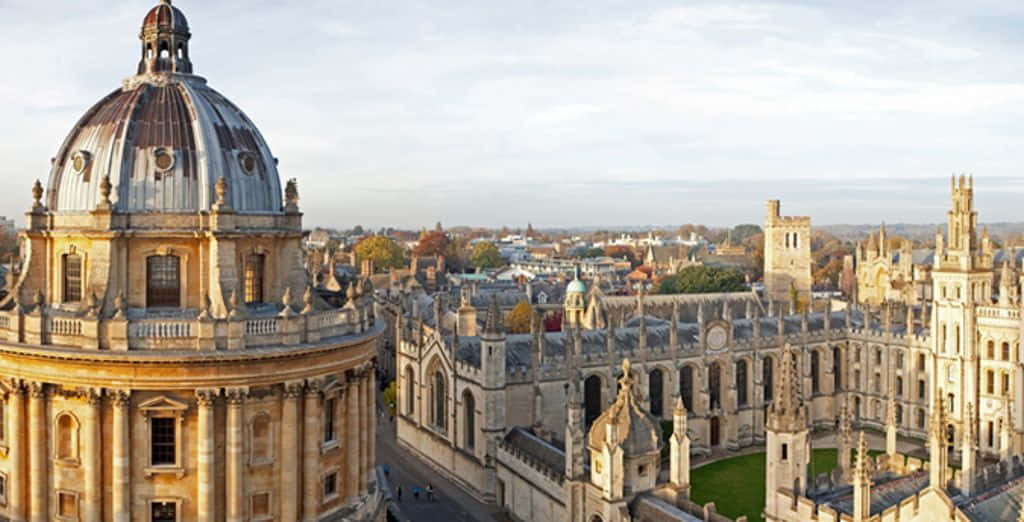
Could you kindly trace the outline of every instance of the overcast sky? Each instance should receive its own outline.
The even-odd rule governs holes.
[[[783,199],[783,213],[811,215],[815,223],[939,222],[948,206],[948,175],[973,172],[981,221],[1024,221],[1019,210],[1024,188],[1024,6],[1019,0],[754,2],[555,0],[482,1],[174,0],[190,19],[195,70],[254,119],[280,161],[281,177],[297,177],[307,225],[428,226],[434,224],[569,226],[761,222],[767,198]],[[0,0],[0,55],[4,59],[0,93],[0,212],[20,216],[29,206],[31,181],[48,176],[49,160],[80,115],[135,71],[139,25],[153,0],[56,1]]]

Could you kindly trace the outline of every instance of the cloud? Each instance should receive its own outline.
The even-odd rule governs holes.
[[[1018,3],[992,1],[981,7],[955,2],[695,2],[594,0],[582,8],[578,2],[373,2],[313,0],[300,5],[265,1],[179,2],[194,31],[192,55],[200,75],[243,108],[262,129],[287,177],[298,177],[308,224],[418,225],[444,223],[580,225],[760,221],[764,199],[777,196],[796,208],[805,207],[818,222],[939,221],[946,203],[944,175],[965,170],[977,175],[982,218],[1012,219],[1014,206],[1008,197],[983,195],[1019,173],[1024,125],[1024,71],[1018,64],[1024,42],[1016,33],[1024,14]],[[0,195],[2,212],[18,215],[28,207],[31,181],[46,176],[49,158],[80,115],[135,69],[138,26],[147,6],[120,0],[97,5],[70,1],[50,3],[10,0],[0,4],[1,55],[10,56],[0,88],[0,172],[11,188]],[[935,182],[935,191],[907,189]]]

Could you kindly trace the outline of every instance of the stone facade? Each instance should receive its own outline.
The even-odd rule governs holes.
[[[139,74],[89,112],[64,144],[51,172],[48,194],[37,181],[10,294],[0,305],[0,514],[11,520],[111,522],[376,519],[382,516],[374,472],[375,362],[383,324],[375,319],[369,284],[350,285],[346,306],[335,309],[317,296],[302,265],[302,229],[295,181],[289,182],[282,198],[275,162],[251,121],[191,73],[188,26],[183,14],[164,0],[145,17]],[[150,111],[162,100],[159,89],[172,89],[188,105],[171,114]],[[225,112],[214,117],[206,102]],[[107,165],[135,165],[106,171]],[[166,133],[153,129],[162,126],[175,127]]]
[[[768,208],[764,231],[764,270],[765,298],[771,301],[787,303],[792,302],[792,294],[794,290],[798,299],[806,304],[809,300],[812,287],[811,259],[811,218],[807,217],[784,216],[780,215],[780,201],[771,199],[768,203]]]

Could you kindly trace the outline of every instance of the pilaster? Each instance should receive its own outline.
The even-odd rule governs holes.
[[[83,509],[83,522],[101,522],[103,509],[102,478],[102,462],[103,452],[101,440],[101,418],[102,390],[88,390],[85,397],[87,404],[82,430],[82,461],[85,473],[84,498],[81,504]]]
[[[247,395],[247,390],[243,388],[233,388],[225,391],[227,404],[226,419],[226,470],[225,483],[226,505],[226,522],[242,522],[245,516],[244,489],[243,442],[243,408]]]
[[[320,484],[320,439],[322,431],[321,424],[321,381],[317,379],[309,379],[306,383],[305,393],[302,454],[303,458],[303,506],[302,510],[303,520],[307,522],[315,522],[318,518],[321,497]]]
[[[346,434],[346,464],[345,497],[349,499],[355,498],[359,491],[359,444],[351,443],[359,439],[359,406],[358,387],[355,382],[355,378],[350,372],[350,382],[345,391],[347,406],[347,416],[345,424]]]
[[[216,462],[214,406],[217,390],[196,390],[196,396],[198,407],[197,436],[198,453],[197,480],[197,492],[196,505],[199,522],[216,522]]]
[[[26,514],[25,501],[25,476],[25,455],[26,447],[25,441],[29,439],[25,436],[25,401],[26,389],[20,381],[13,381],[11,387],[8,408],[8,436],[9,452],[8,456],[9,468],[11,476],[8,482],[8,514],[12,522],[24,522]]]
[[[299,456],[298,420],[299,398],[302,392],[302,382],[289,382],[284,385],[283,396],[281,430],[281,469],[279,490],[281,521],[286,522],[298,522],[298,512]]]
[[[130,522],[131,518],[130,466],[131,458],[131,445],[129,411],[130,399],[130,390],[118,390],[112,394],[112,449],[113,453],[112,472],[112,509],[114,522]]]
[[[49,495],[47,473],[49,465],[48,452],[48,439],[46,415],[46,389],[43,383],[34,382],[29,385],[30,396],[29,401],[29,443],[30,447],[29,466],[29,522],[45,522],[49,521],[48,502]]]

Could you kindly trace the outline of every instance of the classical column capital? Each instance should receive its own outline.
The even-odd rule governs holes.
[[[249,393],[249,387],[236,387],[234,388],[229,388],[225,389],[224,393],[228,406],[240,406],[247,400]]]
[[[197,389],[195,392],[196,399],[200,407],[209,407],[213,405],[219,392],[217,389]]]
[[[80,397],[91,406],[99,406],[102,402],[104,391],[102,388],[86,388],[81,391]]]
[[[111,398],[111,402],[117,407],[126,407],[130,404],[131,392],[132,391],[120,389],[118,390],[111,390],[107,393]]]
[[[326,379],[318,377],[319,378],[310,378],[306,380],[305,387],[305,392],[307,396],[319,394],[319,392],[323,389],[325,380]]]
[[[4,381],[4,384],[8,387],[10,392],[19,395],[24,395],[27,391],[24,381],[18,378],[9,378]]]
[[[40,382],[32,381],[28,385],[29,392],[32,398],[39,399],[45,399],[47,391],[45,384]]]
[[[302,395],[304,383],[301,381],[290,381],[283,384],[283,394],[284,398],[289,399],[293,399],[298,397]]]

